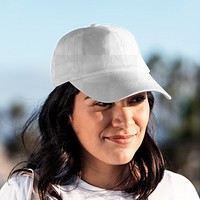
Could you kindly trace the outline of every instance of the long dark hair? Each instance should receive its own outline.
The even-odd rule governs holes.
[[[42,197],[42,199],[45,199],[45,195],[49,194],[49,185],[55,184],[70,184],[75,181],[74,177],[79,177],[81,171],[80,146],[75,134],[69,122],[69,117],[73,110],[75,97],[80,91],[68,82],[55,88],[49,96],[37,114],[30,118],[23,131],[24,135],[32,122],[37,119],[39,127],[40,137],[38,141],[38,147],[35,152],[31,154],[25,167],[26,168],[30,168],[39,172],[38,190]],[[124,193],[131,193],[135,199],[136,197],[140,200],[147,199],[148,197],[156,187],[161,180],[165,169],[163,158],[161,152],[152,138],[152,121],[151,123],[152,114],[150,114],[150,118],[143,142],[130,163],[130,175],[124,183],[133,183],[128,188],[124,189]],[[151,113],[154,105],[154,98],[151,92],[148,92],[148,100]],[[20,170],[16,170],[11,173],[13,174]]]

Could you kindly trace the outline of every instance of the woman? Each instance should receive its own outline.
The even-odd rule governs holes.
[[[198,196],[192,184],[182,176],[166,170],[161,152],[152,138],[153,123],[152,112],[154,102],[153,91],[160,92],[170,99],[170,95],[152,78],[146,65],[141,56],[133,35],[125,29],[110,25],[94,25],[90,27],[77,29],[63,36],[58,43],[53,56],[52,65],[52,78],[55,88],[49,96],[39,112],[38,119],[41,136],[38,149],[31,155],[25,167],[12,173],[13,177],[1,188],[0,199],[77,199],[140,199],[161,200],[189,199],[198,200]],[[35,116],[28,123],[27,128],[37,116]]]

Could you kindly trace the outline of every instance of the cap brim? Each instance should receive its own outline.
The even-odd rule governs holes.
[[[98,101],[103,102],[109,103],[110,102],[114,102],[125,98],[130,96],[141,92],[154,91],[158,92],[164,95],[167,99],[171,99],[171,97],[153,78],[148,72],[144,72],[143,70],[138,70],[137,73],[134,70],[133,72],[129,71],[116,71],[109,73],[102,74],[81,79],[77,80],[71,80],[70,82],[78,89],[90,97]]]

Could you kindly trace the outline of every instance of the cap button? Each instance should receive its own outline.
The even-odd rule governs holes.
[[[100,25],[96,23],[95,23],[93,24],[91,24],[90,27],[95,27]]]

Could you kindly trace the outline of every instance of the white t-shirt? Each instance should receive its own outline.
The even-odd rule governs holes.
[[[163,178],[153,193],[149,196],[149,200],[199,200],[199,197],[193,185],[188,179],[181,175],[174,173],[170,171],[166,170]],[[80,179],[80,182],[76,185],[60,186],[56,186],[58,192],[61,196],[63,200],[86,200],[84,199],[91,200],[122,200],[126,199],[127,200],[131,200],[132,198],[124,195],[121,191],[114,191],[102,189],[91,185]],[[30,200],[33,186],[33,179],[27,175],[18,176],[11,178],[8,182],[4,184],[0,191],[0,200]],[[55,198],[51,198],[52,200]]]

